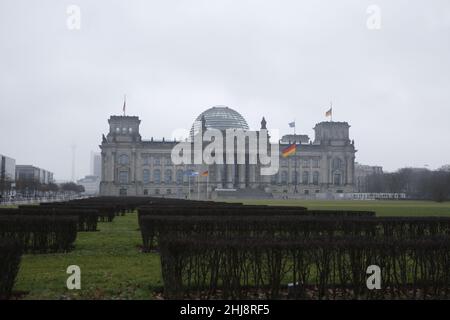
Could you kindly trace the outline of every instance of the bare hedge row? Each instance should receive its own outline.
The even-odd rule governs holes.
[[[66,252],[72,250],[77,236],[77,228],[78,220],[76,216],[66,216],[62,217],[48,216],[11,215],[10,215],[0,216],[0,238],[12,240],[22,245],[24,252],[31,253],[43,253]]]
[[[161,240],[161,262],[166,298],[235,299],[287,298],[300,299],[411,299],[450,298],[450,237],[421,240],[400,240],[395,242],[360,238],[351,238],[336,240],[272,241],[261,241],[253,239],[244,240]],[[369,265],[377,265],[381,267],[381,290],[369,290],[366,285],[367,277],[366,270]]]
[[[323,238],[332,239],[342,237],[366,237],[372,239],[388,240],[419,239],[430,236],[450,235],[450,218],[444,217],[415,218],[411,217],[369,217],[331,216],[300,216],[285,215],[276,216],[272,215],[264,216],[175,216],[167,215],[163,216],[145,215],[139,219],[144,248],[147,250],[154,249],[159,237],[171,240],[195,239],[199,240],[218,239],[232,239],[248,238],[264,240],[278,240],[295,241],[305,239],[312,239]]]

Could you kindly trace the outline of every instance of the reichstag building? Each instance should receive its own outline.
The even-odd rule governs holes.
[[[186,164],[176,165],[172,162],[171,151],[180,142],[166,140],[142,139],[139,132],[140,120],[137,116],[111,116],[109,120],[109,133],[103,136],[101,145],[102,167],[100,190],[101,195],[157,196],[199,199],[214,198],[230,195],[241,197],[289,197],[322,198],[331,197],[338,193],[354,192],[355,160],[355,151],[354,142],[349,139],[349,124],[345,122],[335,122],[329,121],[317,123],[314,128],[315,136],[313,140],[306,135],[284,135],[279,142],[280,155],[278,173],[271,175],[261,175],[257,164]],[[200,126],[219,130],[236,129],[250,130],[246,121],[237,111],[225,106],[215,106],[201,113],[195,120],[190,132],[191,138],[195,135]],[[283,150],[294,143],[298,144],[295,153],[287,157],[282,156]],[[258,134],[264,129],[271,130],[263,117]]]

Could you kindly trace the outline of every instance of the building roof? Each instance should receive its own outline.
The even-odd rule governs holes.
[[[192,138],[195,133],[199,131],[201,126],[202,117],[204,117],[205,121],[206,128],[212,128],[220,130],[233,129],[240,129],[249,130],[249,127],[246,121],[242,115],[236,111],[226,106],[219,105],[208,109],[203,112],[196,118],[194,123],[191,128],[190,135]]]

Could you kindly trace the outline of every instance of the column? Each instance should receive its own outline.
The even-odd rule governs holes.
[[[246,175],[246,171],[245,164],[239,164],[238,167],[238,175],[239,179],[238,180],[239,184],[238,184],[240,189],[245,189],[246,187],[245,179]]]
[[[226,181],[227,185],[227,188],[233,188],[234,186],[233,182],[234,178],[234,164],[227,164],[227,177]]]
[[[216,179],[215,181],[217,188],[223,188],[222,179],[222,168],[223,168],[221,164],[215,164],[215,169]]]

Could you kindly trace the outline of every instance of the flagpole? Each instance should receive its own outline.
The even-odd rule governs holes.
[[[198,192],[197,200],[200,200],[200,173],[197,177]]]
[[[126,116],[126,93],[124,96],[123,114],[123,116]]]
[[[332,102],[330,102],[331,117],[331,122],[333,122],[333,113],[332,106]]]
[[[188,176],[188,184],[189,192],[188,190],[189,200],[191,199],[191,193],[190,184],[190,180],[191,176],[189,174]]]
[[[209,171],[208,169],[208,174],[206,178],[206,201],[208,200],[208,196],[209,180]]]

